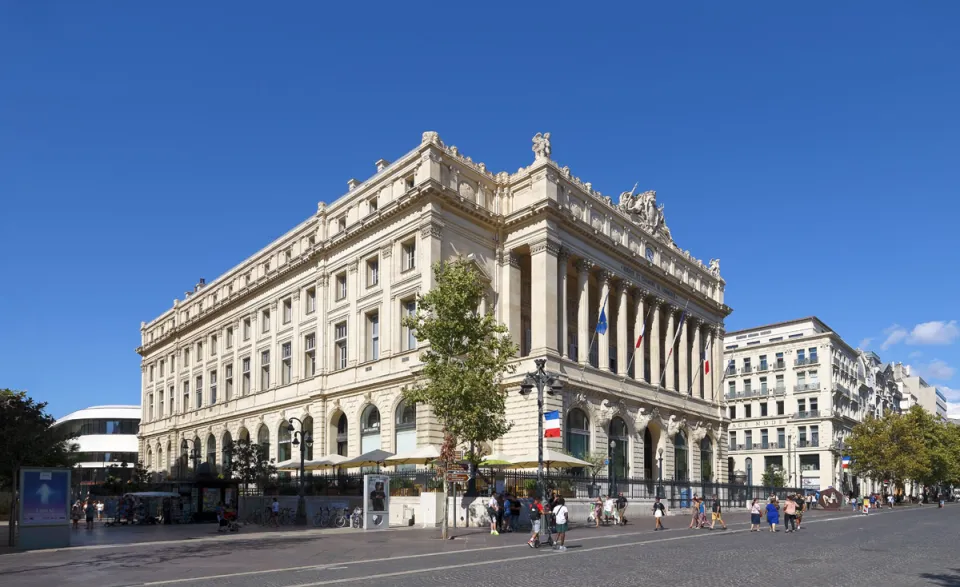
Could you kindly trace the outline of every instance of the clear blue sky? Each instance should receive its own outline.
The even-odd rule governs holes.
[[[864,340],[886,360],[909,362],[960,400],[957,320],[960,145],[960,4],[955,2],[895,3],[819,3],[787,9],[775,1],[606,9],[598,5],[525,9],[523,3],[384,7],[364,2],[349,10],[340,3],[34,2],[0,2],[0,387],[27,389],[59,415],[95,403],[139,402],[139,323],[163,312],[201,277],[213,279],[345,191],[346,179],[369,177],[378,158],[394,159],[419,143],[422,130],[438,130],[445,141],[493,169],[513,171],[531,161],[530,138],[538,131],[552,131],[554,158],[607,195],[631,188],[656,189],[677,242],[700,258],[721,257],[732,329],[817,314],[854,346]]]

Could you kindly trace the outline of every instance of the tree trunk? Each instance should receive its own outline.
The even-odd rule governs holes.
[[[441,527],[441,534],[442,540],[449,540],[449,526],[448,522],[449,512],[448,508],[449,494],[449,485],[444,478],[443,488],[444,486],[444,500],[443,515]]]

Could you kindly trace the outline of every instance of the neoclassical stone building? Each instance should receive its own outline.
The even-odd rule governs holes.
[[[292,416],[303,420],[316,439],[310,458],[332,453],[353,456],[378,447],[396,453],[441,440],[441,432],[426,408],[401,402],[400,388],[413,381],[419,362],[417,334],[399,327],[402,316],[415,311],[415,296],[432,287],[431,264],[458,256],[472,259],[490,286],[483,307],[508,326],[520,349],[517,373],[509,379],[508,413],[514,429],[488,449],[515,455],[536,447],[536,399],[517,394],[523,376],[540,356],[565,382],[563,393],[548,398],[546,407],[563,413],[563,435],[547,444],[579,454],[611,451],[618,476],[657,477],[657,449],[663,449],[664,478],[726,480],[725,428],[721,406],[722,321],[728,314],[718,260],[706,265],[675,245],[654,192],[623,192],[615,202],[552,160],[549,134],[534,137],[534,162],[511,173],[495,173],[441,141],[436,132],[425,132],[420,145],[394,162],[376,161],[376,174],[364,181],[348,180],[349,191],[240,264],[211,282],[202,282],[158,318],[142,324],[143,418],[140,430],[141,454],[155,455],[147,465],[158,472],[172,467],[184,438],[197,444],[204,459],[220,465],[224,443],[245,436],[264,442],[278,462],[298,456],[284,422]],[[715,369],[704,377],[701,356],[706,350]],[[608,331],[596,334],[600,311],[607,317]]]

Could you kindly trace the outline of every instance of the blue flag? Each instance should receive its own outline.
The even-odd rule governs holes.
[[[605,313],[605,309],[601,307],[601,310],[596,327],[596,332],[599,334],[606,334],[608,326],[607,319]]]

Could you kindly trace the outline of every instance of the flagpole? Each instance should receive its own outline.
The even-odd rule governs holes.
[[[689,298],[685,304],[681,317],[681,322],[678,326],[670,348],[664,362],[664,367],[661,372],[661,375],[658,381],[657,393],[662,386],[668,363],[679,336],[686,310],[689,304]]]
[[[581,382],[583,381],[584,377],[585,368],[589,362],[590,358],[590,352],[598,334],[597,328],[595,326],[594,334],[591,340],[590,345],[588,348],[588,353],[587,362],[581,366]],[[609,289],[601,304],[600,308],[602,313],[609,295]],[[597,326],[599,326],[599,316],[598,318],[598,322]]]
[[[631,357],[629,362],[624,376],[621,380],[620,385],[620,390],[623,391],[623,384],[626,379],[630,369],[634,362],[636,354],[636,350],[640,347],[635,343],[635,350]],[[647,320],[650,316],[654,307],[651,305],[646,314],[643,322],[641,326],[641,336],[645,329],[645,325]]]

